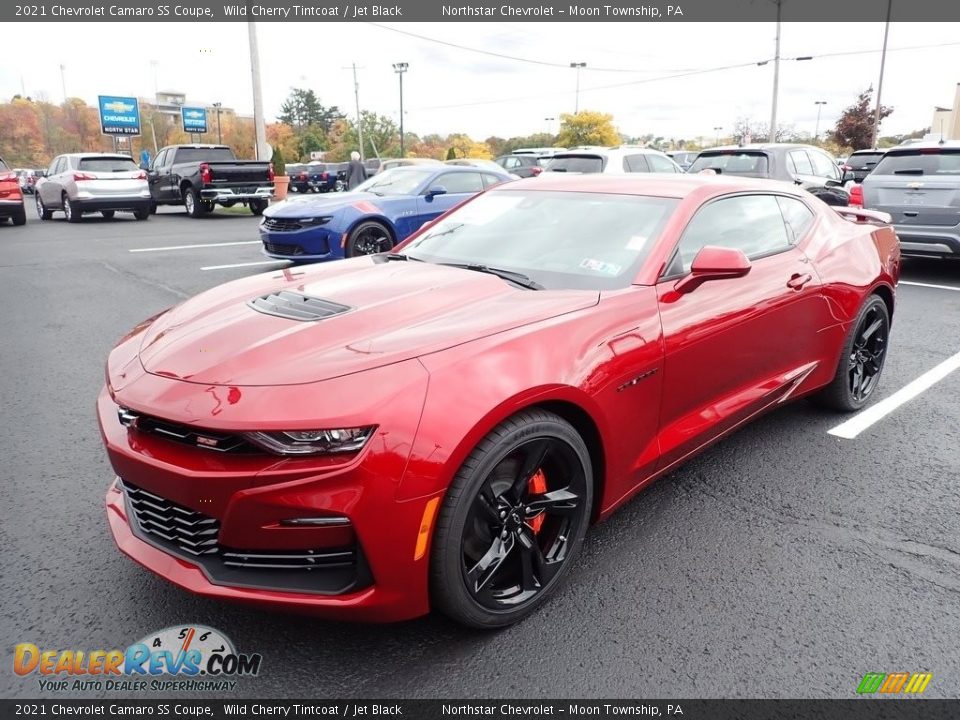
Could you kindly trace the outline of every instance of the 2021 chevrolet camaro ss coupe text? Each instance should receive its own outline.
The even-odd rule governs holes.
[[[589,524],[608,515],[652,480],[760,413],[804,395],[844,412],[859,409],[873,396],[884,364],[900,264],[898,238],[877,212],[831,208],[794,185],[738,177],[541,176],[491,189],[423,227],[391,252],[263,274],[216,287],[135,327],[110,354],[97,414],[116,478],[106,495],[108,520],[119,548],[146,568],[199,595],[370,621],[409,619],[437,608],[467,625],[496,628],[526,616],[550,594],[570,567]]]

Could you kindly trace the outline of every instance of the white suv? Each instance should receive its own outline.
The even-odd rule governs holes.
[[[563,172],[575,174],[601,173],[606,174],[649,173],[661,173],[676,174],[685,172],[680,166],[664,153],[652,149],[636,146],[619,146],[610,148],[594,147],[570,150],[553,155],[543,172]]]

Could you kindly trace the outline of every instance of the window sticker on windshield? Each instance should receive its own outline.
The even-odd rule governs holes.
[[[644,248],[648,240],[647,236],[641,235],[635,235],[630,237],[625,249],[630,250],[639,251]]]
[[[578,266],[584,269],[589,270],[607,275],[614,276],[618,275],[622,271],[622,266],[590,258],[584,258]]]

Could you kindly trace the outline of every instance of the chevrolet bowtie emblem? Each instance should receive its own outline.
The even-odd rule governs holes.
[[[907,187],[911,189],[918,189],[922,187],[924,183],[920,182],[910,182],[912,183],[908,183]]]

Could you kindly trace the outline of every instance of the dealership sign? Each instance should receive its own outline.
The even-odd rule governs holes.
[[[202,134],[207,132],[206,109],[202,107],[181,107],[182,126],[184,131],[190,133],[198,133]]]
[[[141,135],[138,100],[134,97],[98,96],[99,113],[101,124],[101,133],[109,135]]]

